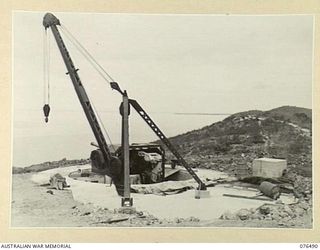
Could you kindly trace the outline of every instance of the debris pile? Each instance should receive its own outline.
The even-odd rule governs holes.
[[[301,226],[304,222],[305,226],[312,224],[312,204],[311,200],[302,200],[294,204],[289,205],[285,204],[265,204],[256,209],[241,209],[234,213],[228,211],[222,214],[220,218],[222,220],[267,220],[276,222],[279,226],[290,227]]]
[[[306,198],[307,200],[311,200],[312,198],[312,178],[306,177],[304,177],[298,174],[293,172],[289,172],[283,177],[285,178],[290,182],[292,183],[293,187],[293,192],[296,198]]]
[[[146,212],[139,211],[135,211],[131,214],[126,214],[122,213],[120,209],[109,210],[108,208],[95,207],[91,204],[79,204],[71,208],[73,216],[81,216],[84,220],[87,219],[91,225],[98,226],[106,226],[112,224],[112,226],[130,227],[151,226],[175,226],[179,223],[179,226],[186,226],[197,225],[201,220],[195,217],[183,218],[176,218],[172,220],[166,219],[159,219],[152,215]]]

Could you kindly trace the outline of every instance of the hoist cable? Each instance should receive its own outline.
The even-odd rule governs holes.
[[[113,144],[111,138],[108,133],[99,115],[96,108],[92,102],[92,105],[94,112],[96,115],[99,121],[102,126],[103,130],[107,137],[109,141],[110,145],[115,153],[115,149]]]
[[[98,64],[93,63],[91,59],[89,58],[93,58],[84,48],[79,42],[77,43],[74,38],[73,40],[69,31],[69,33],[66,32],[66,28],[63,29],[61,29],[62,32],[65,36],[75,47],[88,61],[96,70],[106,81],[110,83],[110,80],[107,78],[105,76],[99,69],[101,66],[98,69],[97,67]],[[100,124],[102,125],[102,128],[105,134],[109,141],[110,145],[115,152],[115,148],[110,136],[107,131],[102,120],[99,115],[95,106],[91,100],[91,102],[94,112],[96,115],[98,119]],[[107,75],[113,82],[113,80],[107,73]],[[90,95],[87,94],[90,101]]]
[[[113,78],[109,75],[106,71],[95,59],[83,45],[77,40],[67,28],[63,25],[61,25],[62,27],[69,35],[78,45],[89,57],[100,69],[101,70],[102,70],[105,75],[110,79],[109,82],[114,82]]]
[[[110,79],[107,78],[99,68],[97,68],[97,66],[90,58],[81,48],[77,43],[73,40],[72,39],[62,28],[61,30],[62,32],[65,36],[75,47],[84,57],[100,75],[103,79],[109,83],[110,83]]]
[[[47,81],[46,77],[47,71],[47,65],[46,67],[47,61],[47,57],[46,59],[47,53],[47,47],[46,49],[47,41],[47,30],[45,29],[43,33],[43,85],[44,83],[43,90],[43,101],[45,105],[46,103],[46,85]]]
[[[47,58],[48,62],[47,63],[47,96],[48,104],[50,104],[50,31],[49,34],[47,36],[48,43],[47,52],[48,50]]]
[[[50,36],[48,31],[47,33],[47,29],[45,29],[43,37],[43,73],[44,89],[43,96],[44,94],[43,100],[44,98],[44,104],[50,104]]]
[[[83,45],[77,40],[67,28],[63,25],[61,25],[62,29],[67,33],[68,33],[69,37],[85,52],[88,56],[99,68],[109,79],[108,82],[114,82],[113,78],[109,75],[106,71],[95,59]]]

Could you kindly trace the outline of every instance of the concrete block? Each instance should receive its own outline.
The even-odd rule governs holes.
[[[253,160],[252,173],[253,176],[257,176],[271,178],[277,178],[282,176],[283,175],[283,171],[287,168],[287,161],[283,159],[264,158],[261,158]]]
[[[195,192],[195,198],[198,199],[204,198],[208,198],[210,197],[210,193],[209,190],[200,190],[196,189]]]

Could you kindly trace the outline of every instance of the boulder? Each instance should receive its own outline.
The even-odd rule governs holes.
[[[271,211],[270,207],[266,205],[264,205],[260,207],[259,210],[261,214],[266,215],[270,213]]]
[[[229,211],[227,211],[223,213],[220,217],[220,219],[229,220],[235,220],[236,218],[236,216]]]
[[[291,217],[295,216],[294,215],[294,214],[291,208],[287,205],[285,205],[284,208],[284,212],[285,212]]]
[[[239,220],[246,220],[250,218],[251,214],[251,212],[247,209],[240,209],[237,213],[237,217],[241,219]]]

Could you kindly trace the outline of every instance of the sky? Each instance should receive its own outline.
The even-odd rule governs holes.
[[[229,114],[255,109],[268,110],[285,105],[312,108],[313,17],[308,15],[264,16],[202,15],[167,15],[71,13],[54,13],[66,27],[123,89],[127,90],[130,98],[136,99],[168,137],[206,126],[223,119]],[[24,166],[45,161],[67,158],[87,158],[93,148],[89,144],[94,138],[72,85],[52,34],[48,33],[50,40],[50,100],[51,112],[49,118],[49,123],[45,123],[42,108],[44,103],[43,32],[42,20],[45,13],[39,12],[13,12],[13,166]],[[95,107],[114,145],[120,142],[121,120],[118,110],[122,97],[110,88],[109,84],[98,74],[62,33],[63,38],[90,98]],[[133,110],[130,116],[130,142],[148,142],[158,139]],[[205,113],[221,115],[184,115],[176,113]]]

